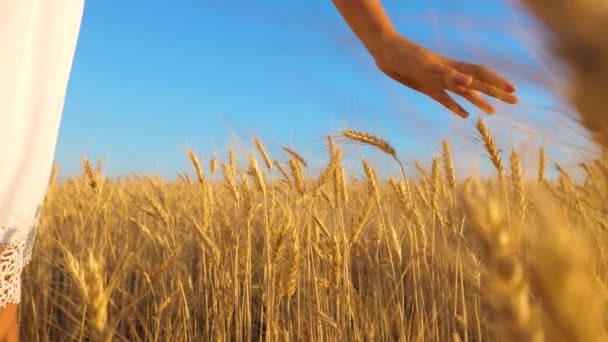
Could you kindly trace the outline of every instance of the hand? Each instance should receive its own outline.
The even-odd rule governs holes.
[[[457,94],[467,100],[487,114],[494,114],[496,109],[482,96],[481,92],[510,104],[518,103],[518,97],[513,94],[516,90],[515,86],[493,71],[483,66],[452,60],[417,45],[398,35],[383,42],[382,47],[375,50],[372,54],[380,70],[393,79],[406,86],[430,97],[461,117],[466,118],[470,115],[449,95],[447,91]]]

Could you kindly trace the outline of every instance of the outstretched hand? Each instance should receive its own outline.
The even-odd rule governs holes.
[[[496,110],[481,93],[485,94],[510,104],[518,103],[518,97],[513,94],[516,90],[515,86],[495,72],[483,66],[454,60],[442,56],[417,45],[398,35],[384,43],[373,55],[379,69],[388,76],[406,86],[430,97],[461,117],[466,118],[469,114],[448,92],[458,95],[465,99],[486,113],[493,114]]]

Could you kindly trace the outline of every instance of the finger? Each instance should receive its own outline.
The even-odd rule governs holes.
[[[454,90],[460,87],[469,87],[473,81],[473,77],[464,73],[460,72],[459,71],[448,66],[442,66],[441,71],[444,76],[444,89]]]
[[[500,75],[494,71],[484,66],[466,63],[462,63],[464,66],[464,70],[471,75],[476,79],[480,81],[491,85],[501,90],[511,93],[515,92],[517,90],[515,86],[510,82]]]
[[[502,101],[510,104],[514,104],[518,103],[519,99],[516,95],[506,92],[490,84],[477,80],[473,80],[469,87],[470,89],[479,91]]]
[[[496,109],[478,92],[464,87],[460,87],[454,92],[464,98],[480,109],[487,114],[491,115],[496,113]]]
[[[444,91],[440,91],[440,92],[428,95],[433,99],[445,107],[459,116],[463,118],[469,117],[469,113],[454,100],[448,93]]]

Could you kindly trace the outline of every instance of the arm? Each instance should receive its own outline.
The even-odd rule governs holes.
[[[430,97],[461,117],[468,117],[468,113],[446,92],[449,91],[464,98],[488,114],[493,114],[496,110],[481,94],[481,92],[511,104],[517,103],[518,98],[512,94],[515,90],[514,86],[498,74],[482,66],[453,60],[434,53],[404,38],[397,32],[379,0],[332,0],[335,6],[351,29],[360,40],[374,59],[380,70],[393,79],[404,85]]]
[[[372,55],[379,54],[383,46],[389,41],[399,36],[388,16],[384,10],[379,0],[332,0],[335,6],[351,29],[357,36]]]

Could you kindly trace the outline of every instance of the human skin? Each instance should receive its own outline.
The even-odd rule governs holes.
[[[0,342],[16,342],[20,339],[18,338],[17,305],[15,304],[8,304],[4,309],[0,310]]]
[[[460,96],[488,114],[494,114],[496,110],[482,94],[488,95],[510,104],[518,103],[518,97],[513,94],[516,90],[515,86],[495,72],[483,66],[450,59],[433,52],[405,38],[397,32],[379,0],[332,0],[335,6],[352,30],[358,37],[374,59],[379,69],[385,74],[394,80],[433,99],[451,111],[463,118],[469,117],[469,113],[457,103],[447,91]]]

